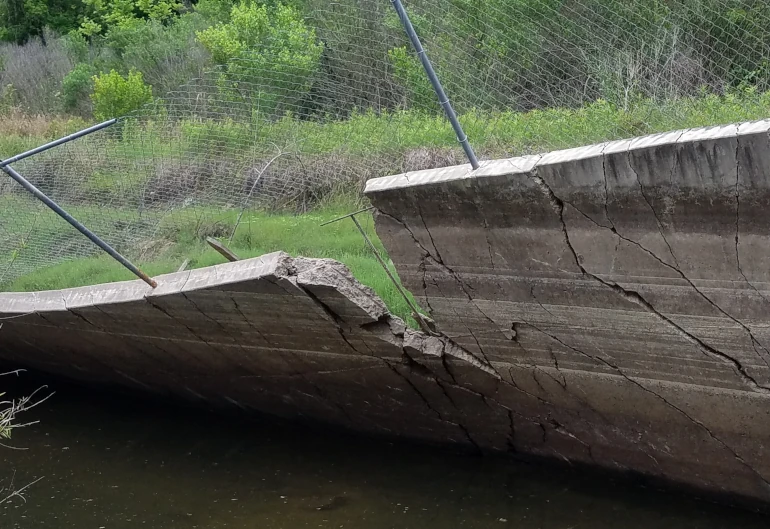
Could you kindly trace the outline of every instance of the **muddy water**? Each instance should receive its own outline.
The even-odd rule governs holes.
[[[25,450],[0,449],[0,487],[9,485],[11,476],[17,488],[42,477],[20,497],[0,506],[0,528],[111,529],[147,527],[161,529],[190,528],[274,529],[327,528],[437,528],[598,529],[768,528],[767,517],[701,502],[680,494],[664,493],[579,470],[454,454],[431,448],[342,435],[309,427],[236,417],[227,417],[109,394],[83,391],[48,381],[57,394],[24,418],[41,422],[18,432],[12,444]],[[28,377],[24,387],[11,387],[11,393],[29,391],[31,381]]]

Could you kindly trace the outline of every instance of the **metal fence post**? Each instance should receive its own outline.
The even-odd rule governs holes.
[[[157,287],[157,283],[98,236],[92,232],[55,202],[10,166],[13,162],[21,160],[91,133],[105,128],[117,122],[116,118],[54,141],[26,152],[22,153],[0,162],[0,169],[7,174],[39,200],[113,258],[153,288]]]
[[[457,138],[470,162],[473,169],[479,168],[479,163],[475,153],[467,138],[454,110],[429,59],[401,1],[402,0],[390,0],[396,11],[431,83],[442,107],[456,134]]]

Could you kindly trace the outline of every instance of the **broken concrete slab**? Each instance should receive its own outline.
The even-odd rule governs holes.
[[[333,260],[295,258],[279,251],[262,257],[156,277],[158,287],[153,290],[139,280],[46,292],[0,294],[0,359],[88,382],[125,385],[134,389],[291,417],[307,417],[360,430],[417,438],[433,442],[476,443],[462,421],[489,419],[491,411],[474,395],[474,404],[464,407],[448,396],[454,383],[445,376],[443,382],[408,356],[438,358],[442,367],[457,363],[458,373],[467,359],[474,360],[444,336],[426,336],[407,328],[403,321],[391,315],[373,291],[357,282],[345,266]],[[496,446],[505,447],[508,420],[495,424]],[[479,440],[491,434],[478,430]]]
[[[403,281],[436,322],[437,329],[489,371],[464,367],[451,375],[456,386],[476,393],[510,413],[510,446],[519,451],[635,471],[715,491],[735,493],[770,501],[770,242],[770,136],[770,121],[674,132],[527,157],[486,162],[475,172],[466,166],[408,173],[369,181],[365,192],[377,210],[376,229]],[[487,434],[494,428],[474,423],[469,432],[484,440],[483,448],[496,445]],[[423,357],[418,359],[437,374],[440,362]]]

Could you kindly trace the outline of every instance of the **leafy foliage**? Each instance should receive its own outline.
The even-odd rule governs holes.
[[[41,36],[45,28],[58,33],[65,33],[78,26],[86,7],[80,1],[66,0],[0,0],[0,18],[3,22],[0,26],[0,40],[22,43],[27,41],[31,37]]]
[[[94,108],[94,115],[99,119],[106,119],[124,116],[136,110],[153,99],[151,87],[144,82],[141,72],[133,70],[125,77],[113,69],[109,73],[93,76],[94,90],[91,96]]]
[[[82,62],[77,64],[73,70],[65,76],[62,82],[62,103],[64,111],[77,112],[84,101],[87,101],[87,97],[91,92],[95,71],[93,66],[87,63]]]
[[[87,8],[87,16],[83,17],[79,30],[83,35],[91,37],[108,31],[114,28],[121,30],[128,30],[137,28],[143,20],[152,20],[160,22],[166,22],[175,16],[182,8],[182,4],[173,0],[83,0]]]
[[[423,108],[430,108],[435,105],[436,96],[420,62],[406,46],[402,46],[388,50],[388,56],[394,68],[394,72],[395,78],[407,88],[409,96],[408,101]]]
[[[252,3],[242,2],[231,9],[230,22],[221,23],[198,33],[198,39],[210,53],[215,63],[224,66],[224,72],[221,79],[221,90],[225,95],[235,98],[243,97],[243,93],[239,91],[240,84],[248,87],[252,97],[259,97],[267,113],[276,112],[280,100],[287,101],[299,98],[309,90],[312,76],[317,70],[324,46],[317,40],[314,30],[305,24],[299,12],[293,7],[279,3],[274,7]]]

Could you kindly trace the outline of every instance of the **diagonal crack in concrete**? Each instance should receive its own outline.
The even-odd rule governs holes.
[[[648,312],[670,326],[683,338],[699,347],[704,353],[732,366],[743,382],[757,392],[770,395],[770,389],[760,384],[748,373],[743,365],[738,360],[706,343],[698,337],[693,335],[670,318],[657,310],[642,296],[638,292],[626,289],[616,283],[605,280],[598,276],[587,271],[580,262],[578,255],[571,242],[564,216],[565,203],[557,196],[543,178],[538,175],[536,168],[532,174],[532,178],[549,198],[550,202],[560,221],[564,240],[566,245],[573,257],[576,265],[581,271],[584,277],[589,278],[614,291],[625,299],[642,307]]]

